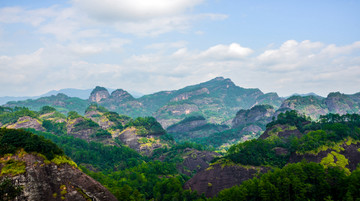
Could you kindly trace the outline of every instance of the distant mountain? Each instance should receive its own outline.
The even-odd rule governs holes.
[[[154,116],[165,128],[182,120],[190,116],[204,116],[208,123],[223,124],[230,124],[237,111],[241,109],[250,109],[252,106],[265,103],[277,108],[281,105],[282,99],[275,93],[265,94],[258,89],[248,89],[237,86],[229,79],[218,77],[209,81],[195,85],[189,86],[178,90],[157,92],[153,94],[143,96],[137,99],[133,97],[127,92],[123,90],[116,90],[110,95],[108,91],[104,88],[98,87],[92,92],[89,101],[98,103],[108,109],[116,112],[134,117],[139,116]]]
[[[85,100],[75,97],[70,97],[64,94],[60,93],[59,94],[46,97],[42,97],[34,100],[30,99],[28,99],[24,101],[11,101],[4,105],[4,106],[9,107],[26,107],[32,110],[34,110],[38,111],[44,106],[51,106],[55,107],[59,112],[66,113],[70,111],[75,111],[81,114],[85,114],[85,109],[87,108],[89,104],[87,100]]]
[[[66,88],[68,89],[53,90],[46,93],[40,96],[43,97],[50,96],[59,94],[60,93],[64,94],[70,97],[77,97],[83,99],[87,99],[89,96],[92,90],[93,89],[82,89]]]
[[[12,101],[23,101],[29,99],[35,99],[40,97],[38,96],[34,96],[32,97],[28,96],[22,97],[18,97],[7,96],[3,97],[0,97],[0,105],[6,104],[7,102]]]
[[[81,89],[69,88],[65,88],[67,89],[53,90],[39,96],[28,96],[20,97],[10,96],[0,97],[0,105],[6,104],[7,102],[12,101],[22,101],[30,99],[37,99],[41,97],[46,97],[50,96],[55,95],[55,96],[60,93],[64,94],[70,97],[75,97],[83,99],[88,99],[93,89]],[[131,94],[136,98],[143,96],[143,94],[135,91],[130,91]],[[113,89],[108,88],[107,90],[111,92],[115,90]]]
[[[349,95],[338,93],[331,93],[325,98],[312,93],[309,95],[300,95],[292,96],[286,99],[280,97],[275,93],[264,93],[258,89],[249,89],[236,86],[230,79],[226,79],[222,77],[218,77],[208,81],[176,90],[168,91],[163,91],[142,96],[137,98],[127,91],[123,89],[110,90],[99,86],[92,90],[65,89],[57,91],[52,91],[48,93],[49,95],[59,92],[65,92],[58,94],[40,98],[33,100],[13,101],[9,102],[4,106],[11,107],[20,106],[29,108],[33,110],[37,110],[46,105],[52,106],[62,113],[66,113],[72,110],[76,111],[80,114],[85,115],[85,110],[91,103],[95,103],[109,110],[135,118],[137,117],[152,116],[156,118],[161,124],[165,128],[180,122],[188,117],[196,116],[200,116],[204,117],[208,130],[205,136],[209,136],[222,130],[226,127],[230,127],[234,118],[239,110],[248,110],[257,105],[268,105],[274,108],[274,117],[283,112],[290,110],[296,110],[316,120],[321,115],[329,113],[337,113],[341,114],[350,113],[359,113],[360,109],[360,93]],[[264,130],[257,129],[260,125],[252,126],[250,121],[246,127],[250,133],[256,130],[259,130],[254,133],[258,134]],[[78,98],[72,96],[80,96],[86,98]],[[261,128],[265,125],[261,124]]]
[[[325,98],[318,96],[312,96],[314,95],[306,96],[293,96],[283,101],[282,105],[281,105],[279,110],[296,110],[303,114],[309,116],[313,119],[318,119],[320,115],[324,115],[330,113],[346,114],[347,113],[360,113],[360,93],[358,93],[351,95],[342,94],[338,92],[331,93]]]
[[[290,96],[286,96],[285,98],[289,98],[293,96],[303,96],[301,97],[307,96],[311,96],[320,97],[324,98],[323,97],[313,92],[308,93],[304,94],[295,93]]]

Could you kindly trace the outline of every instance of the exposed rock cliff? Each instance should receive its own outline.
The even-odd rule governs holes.
[[[134,127],[129,127],[124,130],[119,134],[117,138],[123,143],[131,148],[135,150],[143,155],[151,155],[154,149],[160,148],[164,146],[168,146],[168,142],[162,142],[159,138],[159,136],[153,135],[140,135],[138,130]]]
[[[334,93],[330,93],[324,101],[328,108],[331,113],[337,113],[342,115],[348,113],[360,113],[360,93],[358,93],[353,95],[349,95],[341,94],[340,92],[336,92]]]
[[[104,99],[104,100],[108,98],[109,98],[110,95],[107,89],[106,88],[97,86],[91,93],[89,99],[90,102],[96,102],[98,103]]]
[[[112,97],[110,98],[114,100],[112,101],[119,102],[132,101],[136,99],[130,94],[126,91],[122,89],[118,89],[112,92],[110,97]]]
[[[21,195],[16,198],[16,200],[26,200],[30,201],[49,200],[56,200],[63,201],[61,200],[76,201],[90,200],[105,201],[113,201],[117,200],[108,190],[99,183],[79,170],[77,168],[66,163],[61,164],[61,163],[56,164],[53,162],[45,161],[43,157],[38,156],[31,154],[22,153],[12,156],[6,156],[0,159],[1,177],[5,176],[16,182],[14,184],[22,187]],[[16,166],[16,169],[23,169],[20,171],[3,171],[12,163],[22,164],[20,166]]]
[[[337,113],[342,115],[348,113],[360,113],[360,93],[355,94],[351,95],[342,94],[339,92],[330,93],[326,98],[324,98],[317,96],[293,96],[285,100],[281,105],[280,110],[288,109],[292,110],[296,110],[303,114],[310,116],[313,120],[318,119],[320,115],[325,115],[329,113]]]
[[[271,121],[275,111],[273,107],[269,105],[258,105],[248,110],[239,110],[236,115],[232,122],[232,128],[236,128],[240,126],[244,126],[248,124],[252,124],[256,123],[265,125]]]
[[[34,118],[28,116],[25,116],[21,117],[13,124],[8,125],[5,127],[10,128],[16,129],[21,128],[33,128],[37,130],[44,131],[46,130],[42,127],[42,126],[41,122],[38,120]]]
[[[218,194],[223,189],[232,187],[232,186],[241,184],[242,182],[252,178],[259,173],[265,173],[268,169],[263,167],[243,166],[233,164],[227,165],[216,164],[205,170],[200,172],[184,184],[184,188],[189,189],[196,190],[200,194],[204,193],[206,197],[212,197]]]
[[[177,169],[182,173],[187,175],[190,176],[194,173],[202,171],[208,168],[210,163],[215,157],[219,157],[221,155],[215,152],[205,151],[200,151],[195,149],[187,148],[185,150],[181,150],[182,152],[182,157],[184,160],[182,163],[177,165]]]

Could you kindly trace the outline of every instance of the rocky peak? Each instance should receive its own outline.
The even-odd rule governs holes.
[[[114,91],[111,94],[111,98],[117,100],[115,101],[120,102],[134,100],[134,97],[126,91],[122,89],[118,89]]]
[[[110,97],[110,95],[107,89],[103,87],[97,86],[96,87],[91,93],[89,99],[90,100],[88,101],[95,102],[99,103],[102,99],[106,99]]]
[[[231,79],[227,78],[226,79],[223,77],[217,77],[213,79],[208,82],[214,82],[223,84],[227,86],[235,86],[235,85],[232,81]]]

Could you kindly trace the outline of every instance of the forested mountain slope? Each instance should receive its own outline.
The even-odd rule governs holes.
[[[276,200],[276,196],[281,200],[287,200],[286,196],[300,197],[306,199],[323,199],[327,197],[341,200],[347,195],[353,198],[360,198],[359,192],[351,190],[358,183],[332,183],[322,177],[341,180],[343,182],[359,177],[358,165],[360,161],[360,115],[354,114],[341,115],[333,114],[322,116],[320,122],[312,122],[305,116],[298,115],[296,111],[289,111],[278,116],[277,120],[268,124],[265,133],[259,138],[232,146],[224,157],[217,160],[206,170],[199,172],[185,184],[185,188],[190,188],[211,197],[219,193],[219,200],[230,200],[235,197],[241,200],[265,200],[269,194],[263,195],[262,191],[275,192],[275,197],[270,196],[270,200]],[[310,179],[312,175],[306,172],[309,168],[313,171],[320,171],[319,182],[325,186],[324,192],[312,195],[312,188],[308,189],[304,186],[309,185],[319,188],[319,183]],[[298,178],[300,183],[284,187],[278,182],[274,173],[290,180]],[[295,169],[299,169],[299,175],[291,175],[286,172]],[[272,169],[274,170],[256,179],[245,181]],[[220,193],[221,189],[241,184],[245,184]],[[333,187],[341,189],[340,195],[332,192]],[[268,182],[264,187],[261,182]],[[232,175],[233,179],[229,176],[219,176],[222,175]],[[319,165],[312,164],[307,162],[314,162]],[[285,170],[277,170],[281,167]]]

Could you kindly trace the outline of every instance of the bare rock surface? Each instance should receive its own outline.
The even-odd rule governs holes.
[[[20,117],[16,123],[5,126],[8,128],[18,129],[19,128],[33,128],[37,130],[44,131],[46,130],[42,127],[42,126],[41,122],[38,120],[34,118],[27,116],[23,116],[25,117]]]
[[[250,179],[254,177],[259,173],[265,173],[268,169],[261,167],[246,166],[232,165],[223,165],[217,164],[212,166],[206,170],[202,171],[195,175],[195,176],[185,183],[184,188],[189,189],[196,190],[200,194],[204,193],[206,197],[212,197],[217,195],[223,189],[232,187],[232,186],[241,184],[242,182]]]
[[[30,154],[24,154],[20,155],[13,155],[15,156],[1,158],[0,168],[2,169],[7,160],[12,160],[21,161],[26,164],[25,173],[14,175],[2,175],[10,178],[18,185],[22,186],[22,194],[14,200],[41,201],[39,200],[72,201],[82,201],[86,200],[107,201],[113,201],[117,200],[105,187],[90,177],[79,170],[79,169],[68,164],[63,164],[57,165],[54,163],[45,162],[44,158]]]

